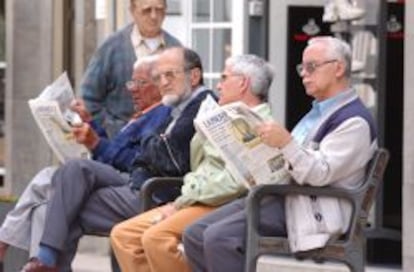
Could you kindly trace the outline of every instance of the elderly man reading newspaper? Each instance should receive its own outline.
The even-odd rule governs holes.
[[[349,45],[340,39],[329,37],[316,37],[311,39],[303,53],[302,62],[297,68],[307,94],[315,99],[311,110],[299,122],[291,133],[277,122],[268,122],[258,127],[257,132],[264,143],[282,152],[285,162],[284,167],[292,177],[291,181],[299,185],[320,186],[330,186],[346,188],[356,188],[364,177],[366,165],[371,158],[377,146],[375,122],[368,110],[351,87],[349,82],[351,53]],[[260,209],[260,233],[276,236],[288,236],[290,247],[293,252],[308,250],[323,247],[331,236],[343,232],[349,225],[351,209],[347,201],[336,198],[321,197],[315,198],[307,196],[296,195],[287,197],[277,196],[265,198]],[[228,271],[244,271],[245,254],[246,224],[245,198],[234,201],[216,210],[188,227],[184,233],[183,240],[187,258],[193,271],[207,271],[211,272]]]
[[[72,129],[76,139],[90,150],[95,160],[111,165],[122,171],[129,167],[134,153],[140,148],[135,139],[141,134],[152,131],[170,116],[170,108],[160,104],[161,96],[157,87],[151,83],[151,69],[155,57],[144,57],[135,63],[132,78],[128,86],[135,103],[142,111],[138,112],[139,117],[133,120],[110,141],[103,134],[99,135],[96,131],[103,131],[93,122],[89,123],[89,113],[85,110],[81,101],[77,101],[73,106],[83,119],[83,123]],[[52,194],[51,178],[57,167],[47,167],[39,172],[30,182],[16,204],[15,208],[8,213],[0,229],[0,262],[2,262],[9,245],[30,251],[28,256],[35,256],[38,251],[38,247],[44,225],[44,219],[46,211],[46,205]]]

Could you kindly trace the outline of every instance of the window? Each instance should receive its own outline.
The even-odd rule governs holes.
[[[190,39],[190,46],[200,54],[204,67],[206,85],[214,89],[218,80],[226,58],[232,55],[240,54],[244,52],[244,6],[244,1],[236,0],[192,0],[187,8],[190,10],[188,19],[190,28],[189,33]]]

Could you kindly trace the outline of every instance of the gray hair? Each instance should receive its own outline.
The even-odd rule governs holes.
[[[265,60],[255,55],[246,54],[248,55],[240,55],[231,57],[226,60],[225,65],[230,67],[233,73],[240,74],[249,78],[251,83],[251,91],[263,101],[267,101],[269,89],[274,77],[274,70],[272,66]]]
[[[338,38],[330,36],[320,36],[312,38],[308,41],[308,45],[319,43],[323,43],[326,47],[327,50],[326,53],[329,57],[344,61],[345,66],[345,77],[349,78],[351,75],[351,64],[352,58],[351,49],[348,43]]]
[[[133,71],[137,70],[142,68],[147,70],[150,73],[159,57],[159,55],[149,55],[138,58],[133,65]]]

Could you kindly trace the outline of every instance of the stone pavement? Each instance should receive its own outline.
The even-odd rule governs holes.
[[[82,238],[79,249],[73,264],[73,272],[111,272],[110,265],[110,259],[108,254],[109,250],[109,244],[107,238],[93,237],[87,236],[86,238]],[[311,261],[297,261],[293,259],[280,257],[277,258],[265,256],[260,258],[257,272],[274,272],[277,265],[277,272],[346,272],[350,270],[345,265],[333,263],[317,264]],[[402,271],[401,268],[394,268],[378,267],[368,266],[365,272],[397,272]]]

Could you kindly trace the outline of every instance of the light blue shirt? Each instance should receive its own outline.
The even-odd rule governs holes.
[[[299,144],[303,144],[307,136],[314,127],[318,124],[322,117],[343,99],[353,93],[353,89],[341,92],[335,96],[322,101],[318,101],[314,100],[312,103],[312,108],[298,123],[294,128],[292,132],[292,135]]]

